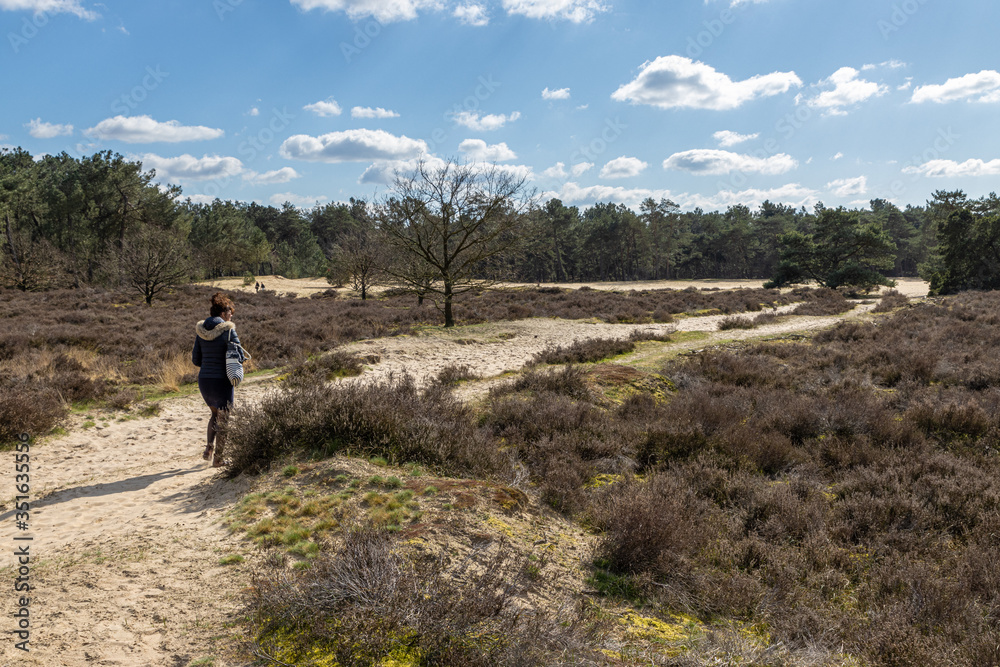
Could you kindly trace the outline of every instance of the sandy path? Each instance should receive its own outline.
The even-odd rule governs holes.
[[[32,534],[31,653],[17,651],[9,634],[16,597],[7,582],[0,603],[5,638],[0,648],[0,665],[78,666],[89,665],[183,666],[212,655],[216,667],[235,664],[219,653],[230,635],[241,581],[238,568],[219,566],[221,556],[250,551],[218,523],[227,508],[248,489],[248,481],[225,481],[200,458],[208,412],[197,394],[163,400],[158,417],[118,422],[108,420],[84,429],[85,416],[74,416],[69,434],[34,445],[31,454],[31,533],[20,533],[15,529],[10,490],[3,494],[0,521],[0,578],[9,583],[14,579],[13,537]],[[502,372],[519,370],[534,354],[550,346],[587,338],[628,336],[633,330],[709,332],[699,340],[675,344],[682,349],[705,347],[715,341],[765,336],[829,326],[843,317],[793,317],[765,328],[717,332],[720,315],[681,319],[670,325],[621,325],[541,319],[461,327],[447,332],[357,342],[350,347],[382,358],[359,379],[367,382],[407,371],[424,382],[448,365],[468,365],[487,380],[463,386],[464,395],[471,398],[486,391]],[[238,400],[253,401],[269,388],[268,378],[256,378],[239,389]],[[845,316],[860,317],[873,306],[866,304]]]

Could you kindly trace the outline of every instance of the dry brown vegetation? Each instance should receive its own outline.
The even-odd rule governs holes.
[[[61,423],[71,404],[99,401],[122,409],[150,391],[173,391],[195,379],[197,370],[189,362],[194,322],[205,318],[213,288],[189,286],[174,290],[150,307],[126,294],[91,288],[33,293],[5,290],[0,301],[0,441],[8,442],[19,432],[44,433]],[[244,345],[255,356],[248,370],[273,368],[303,363],[310,357],[350,341],[410,333],[414,327],[439,324],[441,315],[430,303],[417,307],[415,297],[400,295],[374,300],[281,297],[268,290],[238,295],[236,320]],[[681,313],[707,310],[736,312],[814,298],[809,290],[784,295],[775,290],[752,289],[732,291],[664,290],[617,293],[587,289],[529,288],[471,293],[455,303],[455,317],[463,324],[534,317],[595,318],[610,322],[664,322]],[[343,374],[346,369],[326,368],[327,375]],[[316,364],[300,369],[304,374],[318,371]]]
[[[237,412],[233,424],[233,445],[250,449],[274,442],[316,454],[356,447],[368,455],[419,462],[447,472],[516,482],[523,474],[547,505],[598,532],[591,582],[607,603],[636,605],[656,614],[688,613],[707,625],[734,620],[756,629],[771,650],[739,657],[743,664],[799,664],[789,651],[812,664],[933,665],[1000,665],[1000,578],[995,574],[1000,532],[1000,418],[1000,295],[971,293],[909,307],[875,321],[847,322],[803,342],[772,341],[703,351],[675,359],[655,372],[620,372],[605,366],[530,370],[472,409],[453,402],[444,384],[421,390],[406,381],[360,388],[331,386],[290,388],[267,410]],[[644,664],[710,664],[704,641],[683,654],[647,654]],[[314,412],[335,412],[335,417],[309,418]]]

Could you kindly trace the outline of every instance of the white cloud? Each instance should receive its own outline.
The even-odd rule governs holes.
[[[561,162],[557,162],[556,164],[548,168],[542,172],[542,177],[559,180],[564,180],[569,176],[565,168],[565,163]]]
[[[350,19],[355,20],[371,16],[383,23],[415,19],[420,9],[440,10],[444,5],[438,0],[291,0],[293,4],[306,11],[317,9],[333,12],[344,12]]]
[[[95,127],[86,130],[84,134],[98,139],[122,141],[128,143],[172,142],[209,140],[224,136],[224,130],[202,126],[184,126],[175,120],[159,122],[146,115],[129,117],[119,115],[99,122]]]
[[[155,169],[157,181],[168,182],[179,180],[186,180],[191,181],[228,178],[240,175],[243,171],[243,163],[235,157],[205,156],[199,158],[186,154],[176,157],[169,158],[150,153],[137,156],[144,170]]]
[[[648,167],[648,163],[633,157],[622,156],[608,162],[602,169],[600,173],[600,177],[606,179],[611,179],[628,178],[637,176]]]
[[[294,169],[290,167],[285,167],[280,169],[267,172],[260,174],[251,171],[243,174],[244,179],[254,184],[280,184],[289,182],[294,179],[300,177],[300,174]]]
[[[970,159],[960,163],[952,160],[935,159],[918,166],[905,167],[902,173],[923,175],[934,178],[959,177],[995,176],[1000,175],[1000,159],[985,161],[978,159]]]
[[[326,100],[320,101],[303,106],[303,110],[310,111],[321,117],[329,117],[342,115],[342,107],[331,97]]]
[[[0,10],[13,11],[30,11],[36,14],[47,14],[70,13],[86,20],[96,20],[100,15],[83,7],[78,0],[0,0]]]
[[[833,156],[831,158],[832,161],[836,161],[841,159],[845,156],[842,152],[838,152]]]
[[[734,81],[707,64],[684,57],[675,55],[658,57],[655,61],[643,63],[638,75],[632,82],[622,85],[611,97],[618,101],[628,101],[634,104],[646,104],[665,109],[674,108],[697,108],[717,110],[734,109],[755,98],[775,95],[786,92],[793,87],[799,87],[803,84],[795,72],[776,72],[764,75],[758,75],[742,81]]]
[[[584,162],[576,164],[567,172],[565,163],[561,162],[557,162],[556,164],[543,171],[542,174],[544,177],[558,180],[566,180],[571,173],[573,177],[578,177],[585,173],[594,167],[594,163]]]
[[[608,6],[598,0],[502,0],[502,7],[511,15],[522,15],[529,18],[542,19],[564,19],[576,23],[591,22],[596,14],[607,11]]]
[[[247,113],[249,114],[247,115],[254,117],[259,116],[260,112],[258,107],[252,107]]]
[[[295,193],[280,193],[272,195],[269,199],[270,204],[281,207],[286,202],[298,208],[309,208],[319,203],[327,201],[326,196],[305,196],[294,194]]]
[[[570,99],[570,88],[563,88],[555,90],[550,90],[547,86],[542,92],[542,98],[546,100],[563,100]]]
[[[316,137],[305,135],[295,135],[285,140],[280,147],[280,154],[287,159],[336,163],[337,162],[389,160],[401,160],[417,157],[427,152],[428,148],[426,142],[403,136],[396,136],[382,130],[354,129],[329,133]]]
[[[824,109],[828,115],[842,115],[846,113],[843,108],[863,102],[873,97],[879,97],[888,92],[888,87],[884,85],[858,78],[859,71],[850,67],[841,67],[828,78],[819,82],[818,86],[832,86],[832,90],[825,90],[816,96],[806,100],[806,104],[814,108]]]
[[[741,134],[727,130],[714,132],[713,137],[721,147],[731,147],[760,137],[759,133],[749,134]]]
[[[362,184],[368,184],[391,185],[394,181],[397,173],[405,177],[411,175],[415,172],[419,159],[410,160],[399,160],[377,161],[367,168],[358,181]],[[531,167],[524,165],[494,165],[499,172],[510,174],[515,177],[533,181],[534,175]],[[425,169],[432,172],[443,168],[447,165],[446,161],[435,156],[422,156],[419,160],[423,161]],[[474,163],[472,167],[483,170],[495,168],[493,164],[479,163]]]
[[[960,77],[948,79],[944,84],[919,86],[915,88],[911,99],[913,103],[933,102],[942,103],[959,100],[967,100],[981,102],[991,102],[1000,101],[1000,72],[993,70],[983,70],[978,73],[971,73]]]
[[[29,134],[35,138],[46,139],[55,137],[72,135],[73,131],[73,125],[69,124],[63,125],[44,122],[37,118],[24,125],[29,128]]]
[[[668,190],[656,190],[641,188],[629,188],[600,185],[588,186],[581,186],[574,182],[568,182],[563,185],[559,191],[547,192],[542,195],[543,200],[557,198],[568,204],[572,203],[591,204],[602,202],[622,203],[633,208],[638,208],[642,201],[650,197],[656,200],[673,198],[672,193]]]
[[[837,197],[845,197],[857,195],[864,195],[867,191],[867,180],[865,176],[860,176],[855,178],[837,179],[827,183],[826,188],[834,193]]]
[[[488,145],[484,140],[476,139],[468,139],[461,142],[459,146],[459,150],[464,153],[473,161],[486,162],[498,162],[516,159],[516,154],[503,142],[493,145]]]
[[[489,21],[489,17],[484,6],[477,4],[466,4],[457,6],[452,14],[464,24],[479,27],[488,25]]]
[[[412,173],[416,170],[418,161],[423,161],[425,168],[431,171],[443,168],[446,164],[444,160],[435,156],[426,155],[419,158],[404,160],[377,160],[367,168],[359,179],[359,184],[367,184],[390,185],[394,183],[397,173],[404,176]]]
[[[799,162],[787,154],[781,153],[766,157],[735,153],[727,151],[711,149],[694,149],[673,154],[663,162],[664,169],[675,169],[698,174],[720,174],[732,172],[758,173],[772,175],[785,173],[797,167]]]
[[[514,122],[520,118],[520,112],[514,112],[508,115],[500,114],[492,114],[481,116],[478,112],[462,111],[455,114],[453,117],[456,123],[478,132],[498,130],[509,122]]]
[[[379,107],[373,108],[356,106],[351,109],[351,117],[356,118],[376,119],[395,118],[401,116],[396,112]]]
[[[686,194],[677,196],[674,200],[684,209],[688,210],[699,207],[705,210],[721,210],[737,204],[742,204],[752,208],[758,208],[764,201],[793,206],[797,208],[804,206],[811,207],[819,201],[819,192],[796,183],[792,183],[769,189],[759,189],[753,188],[740,191],[721,191],[712,196],[708,196],[697,194],[690,195]]]
[[[216,195],[214,196],[202,194],[186,194],[184,198],[189,199],[196,204],[204,204],[206,205],[211,204],[219,197]]]

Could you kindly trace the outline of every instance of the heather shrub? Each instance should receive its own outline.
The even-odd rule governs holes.
[[[589,625],[581,614],[569,614],[570,618],[555,618],[523,601],[523,594],[538,581],[527,576],[528,561],[501,542],[475,560],[467,560],[449,568],[442,560],[415,562],[402,555],[395,539],[389,533],[369,527],[348,529],[332,547],[322,552],[310,568],[291,573],[279,565],[257,571],[244,601],[249,620],[249,652],[288,664],[311,665],[334,659],[339,666],[361,666],[419,659],[420,664],[480,667],[499,665],[550,665],[555,660],[571,660],[574,665],[599,664],[601,656],[583,647]]]
[[[13,443],[21,433],[36,437],[46,434],[61,423],[68,413],[66,406],[55,391],[49,388],[40,388],[25,382],[0,384],[0,447]]]
[[[753,329],[756,325],[755,319],[747,317],[735,316],[728,316],[719,321],[718,328],[719,331],[738,329]]]
[[[849,301],[838,291],[826,288],[821,288],[809,291],[801,288],[792,291],[793,296],[809,299],[791,311],[793,315],[809,315],[814,316],[835,315],[852,310],[856,306]]]
[[[474,427],[468,409],[446,392],[435,390],[420,391],[409,376],[382,383],[336,385],[312,384],[293,386],[268,394],[259,403],[236,406],[228,422],[229,474],[260,472],[285,453],[298,450],[318,456],[328,456],[343,450],[367,456],[380,456],[390,461],[411,461],[426,464],[441,470],[488,477],[503,470],[506,459],[487,435]]]
[[[873,312],[879,313],[884,312],[889,312],[901,307],[905,306],[910,302],[907,297],[896,290],[892,289],[883,293],[879,301],[873,309]]]
[[[565,364],[594,362],[632,352],[635,348],[635,343],[631,340],[596,338],[576,341],[564,347],[559,345],[548,348],[536,354],[529,363],[530,365],[545,364]]]
[[[363,359],[356,355],[342,350],[333,350],[293,366],[285,376],[283,380],[291,385],[312,384],[333,380],[340,377],[346,377],[360,375],[363,370]]]
[[[453,386],[465,381],[478,379],[479,375],[468,365],[463,365],[449,364],[441,369],[433,379],[433,383],[444,386]]]

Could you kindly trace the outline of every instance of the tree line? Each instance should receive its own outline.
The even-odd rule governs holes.
[[[109,150],[78,159],[64,153],[36,158],[21,149],[0,151],[0,285],[26,290],[94,284],[133,285],[150,301],[166,285],[186,280],[250,274],[279,274],[291,278],[326,275],[335,283],[354,282],[365,296],[369,287],[385,279],[407,285],[421,295],[450,280],[449,296],[474,279],[502,279],[525,282],[631,281],[665,279],[769,279],[776,285],[813,280],[831,286],[885,282],[886,277],[923,276],[938,293],[1000,286],[1000,201],[995,194],[974,201],[960,191],[936,191],[925,206],[900,207],[877,198],[865,209],[796,208],[766,201],[755,210],[736,204],[723,211],[682,211],[673,201],[646,199],[636,211],[622,204],[600,203],[583,210],[554,199],[538,203],[528,191],[524,180],[495,167],[452,164],[434,171],[421,164],[416,173],[400,178],[385,198],[372,202],[361,199],[303,208],[217,200],[206,204],[191,202],[178,186],[157,186],[154,172]]]

